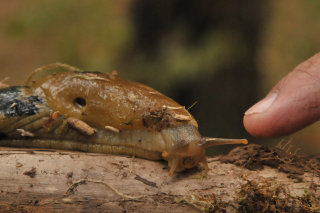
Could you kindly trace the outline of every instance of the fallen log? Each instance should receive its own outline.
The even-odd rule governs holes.
[[[320,183],[319,174],[316,169],[320,168],[319,159],[313,160],[315,170],[305,169],[299,172],[285,172],[279,168],[285,164],[280,155],[276,155],[272,152],[263,150],[258,152],[267,152],[268,155],[253,153],[253,155],[242,153],[250,150],[252,146],[238,147],[234,153],[226,157],[209,158],[208,162],[210,170],[206,172],[196,168],[180,173],[175,173],[173,177],[169,177],[166,162],[145,160],[133,157],[53,150],[9,148],[0,147],[0,212],[125,212],[267,212],[284,211],[297,212],[301,211],[310,212],[320,211],[319,207],[320,199]],[[249,168],[259,160],[259,155],[261,162],[267,162],[260,168]],[[237,158],[235,162],[234,157],[240,150],[244,151],[240,154],[248,160]],[[239,166],[232,164],[237,162]]]

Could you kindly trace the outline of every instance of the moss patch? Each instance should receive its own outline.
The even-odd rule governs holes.
[[[236,198],[239,205],[238,212],[291,212],[320,212],[320,197],[315,195],[315,188],[312,187],[313,184],[311,184],[309,189],[306,189],[304,195],[301,197],[294,197],[288,193],[286,186],[273,182],[266,180],[262,182],[251,181],[247,180],[247,183],[242,185],[237,198]]]

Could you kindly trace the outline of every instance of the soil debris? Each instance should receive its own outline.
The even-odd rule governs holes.
[[[59,118],[60,114],[60,112],[58,111],[54,111],[56,112],[51,113],[49,117],[44,121],[42,126],[47,129],[50,130],[48,129],[52,128],[53,125],[55,120]]]
[[[157,130],[158,131],[165,128],[168,128],[174,123],[172,115],[168,112],[167,108],[162,108],[164,109],[158,109],[150,110],[145,114],[143,116],[143,123],[145,127]]]
[[[295,155],[297,154],[288,153],[272,148],[267,147],[256,144],[252,144],[245,146],[240,146],[232,150],[228,155],[220,157],[220,160],[225,163],[231,163],[240,166],[244,167],[250,170],[262,170],[264,166],[269,166],[277,169],[282,172],[287,173],[289,178],[301,180],[301,176],[305,172],[309,172],[314,173],[320,176],[320,157],[310,156],[304,156],[306,157]]]
[[[184,121],[190,121],[191,119],[189,116],[177,114],[175,116],[174,114],[174,118],[177,120]]]
[[[80,132],[82,134],[86,136],[93,136],[96,132],[96,130],[83,121],[79,119],[73,117],[69,117],[67,120],[69,126]]]
[[[17,104],[15,101],[10,107],[10,108],[14,108]]]
[[[71,172],[73,171],[69,172],[66,174],[67,178],[72,178],[73,176],[73,172]]]
[[[16,167],[18,168],[23,166],[23,164],[19,162],[16,162]]]
[[[162,107],[165,108],[175,110],[183,109],[186,107],[182,106],[176,107],[163,105]]]
[[[191,120],[190,117],[183,115],[177,114],[174,110],[167,107],[165,108],[159,108],[147,110],[149,111],[143,115],[143,125],[148,128],[154,129],[158,131],[159,131],[165,128],[174,127],[178,125],[179,123],[183,122],[187,122]]]
[[[142,176],[136,175],[137,176],[133,179],[140,181],[145,184],[149,186],[156,187],[157,189],[157,184],[154,182],[153,182],[141,177]]]
[[[27,137],[34,137],[35,136],[32,132],[24,130],[25,129],[16,129],[16,131],[17,131],[22,135],[20,136]]]
[[[30,178],[34,178],[36,175],[36,169],[37,168],[33,167],[29,170],[24,172],[23,174],[29,176]]]
[[[99,80],[109,82],[110,80],[106,78],[103,78],[94,73],[87,73],[85,72],[78,75],[76,75],[72,78],[79,78],[87,80]]]
[[[110,126],[105,126],[105,129],[113,132],[119,133],[120,131],[120,130],[114,127]]]

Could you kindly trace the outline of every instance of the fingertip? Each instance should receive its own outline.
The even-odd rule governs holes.
[[[272,136],[272,132],[270,132],[271,127],[272,125],[270,122],[270,117],[273,116],[269,113],[275,108],[274,103],[276,100],[278,96],[278,90],[273,90],[273,91],[269,93],[266,97],[251,107],[244,113],[243,122],[245,129],[252,135],[256,137],[268,137]]]
[[[261,122],[261,119],[257,118],[257,115],[259,118],[259,115],[255,114],[251,114],[247,115],[245,114],[243,118],[243,124],[247,132],[251,135],[255,137],[259,137],[262,138],[267,137],[271,137],[269,130],[268,126],[265,126],[265,122]]]
[[[320,76],[320,52],[304,62],[300,64],[291,72],[280,81],[271,91],[268,96],[245,112],[243,119],[243,123],[246,130],[252,135],[258,137],[274,137],[287,135],[301,129],[310,124],[320,119],[320,86],[319,82]]]

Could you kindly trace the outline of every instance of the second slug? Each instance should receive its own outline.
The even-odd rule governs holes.
[[[198,130],[198,124],[191,114],[182,106],[155,90],[142,84],[125,80],[118,77],[116,73],[110,74],[83,71],[65,64],[52,64],[36,70],[30,76],[24,86],[14,86],[0,89],[0,145],[7,146],[45,148],[63,149],[112,154],[131,155],[152,160],[167,160],[170,168],[169,176],[175,171],[182,171],[200,164],[206,169],[208,168],[205,153],[205,149],[210,146],[228,144],[247,144],[247,139],[227,139],[202,137]]]

